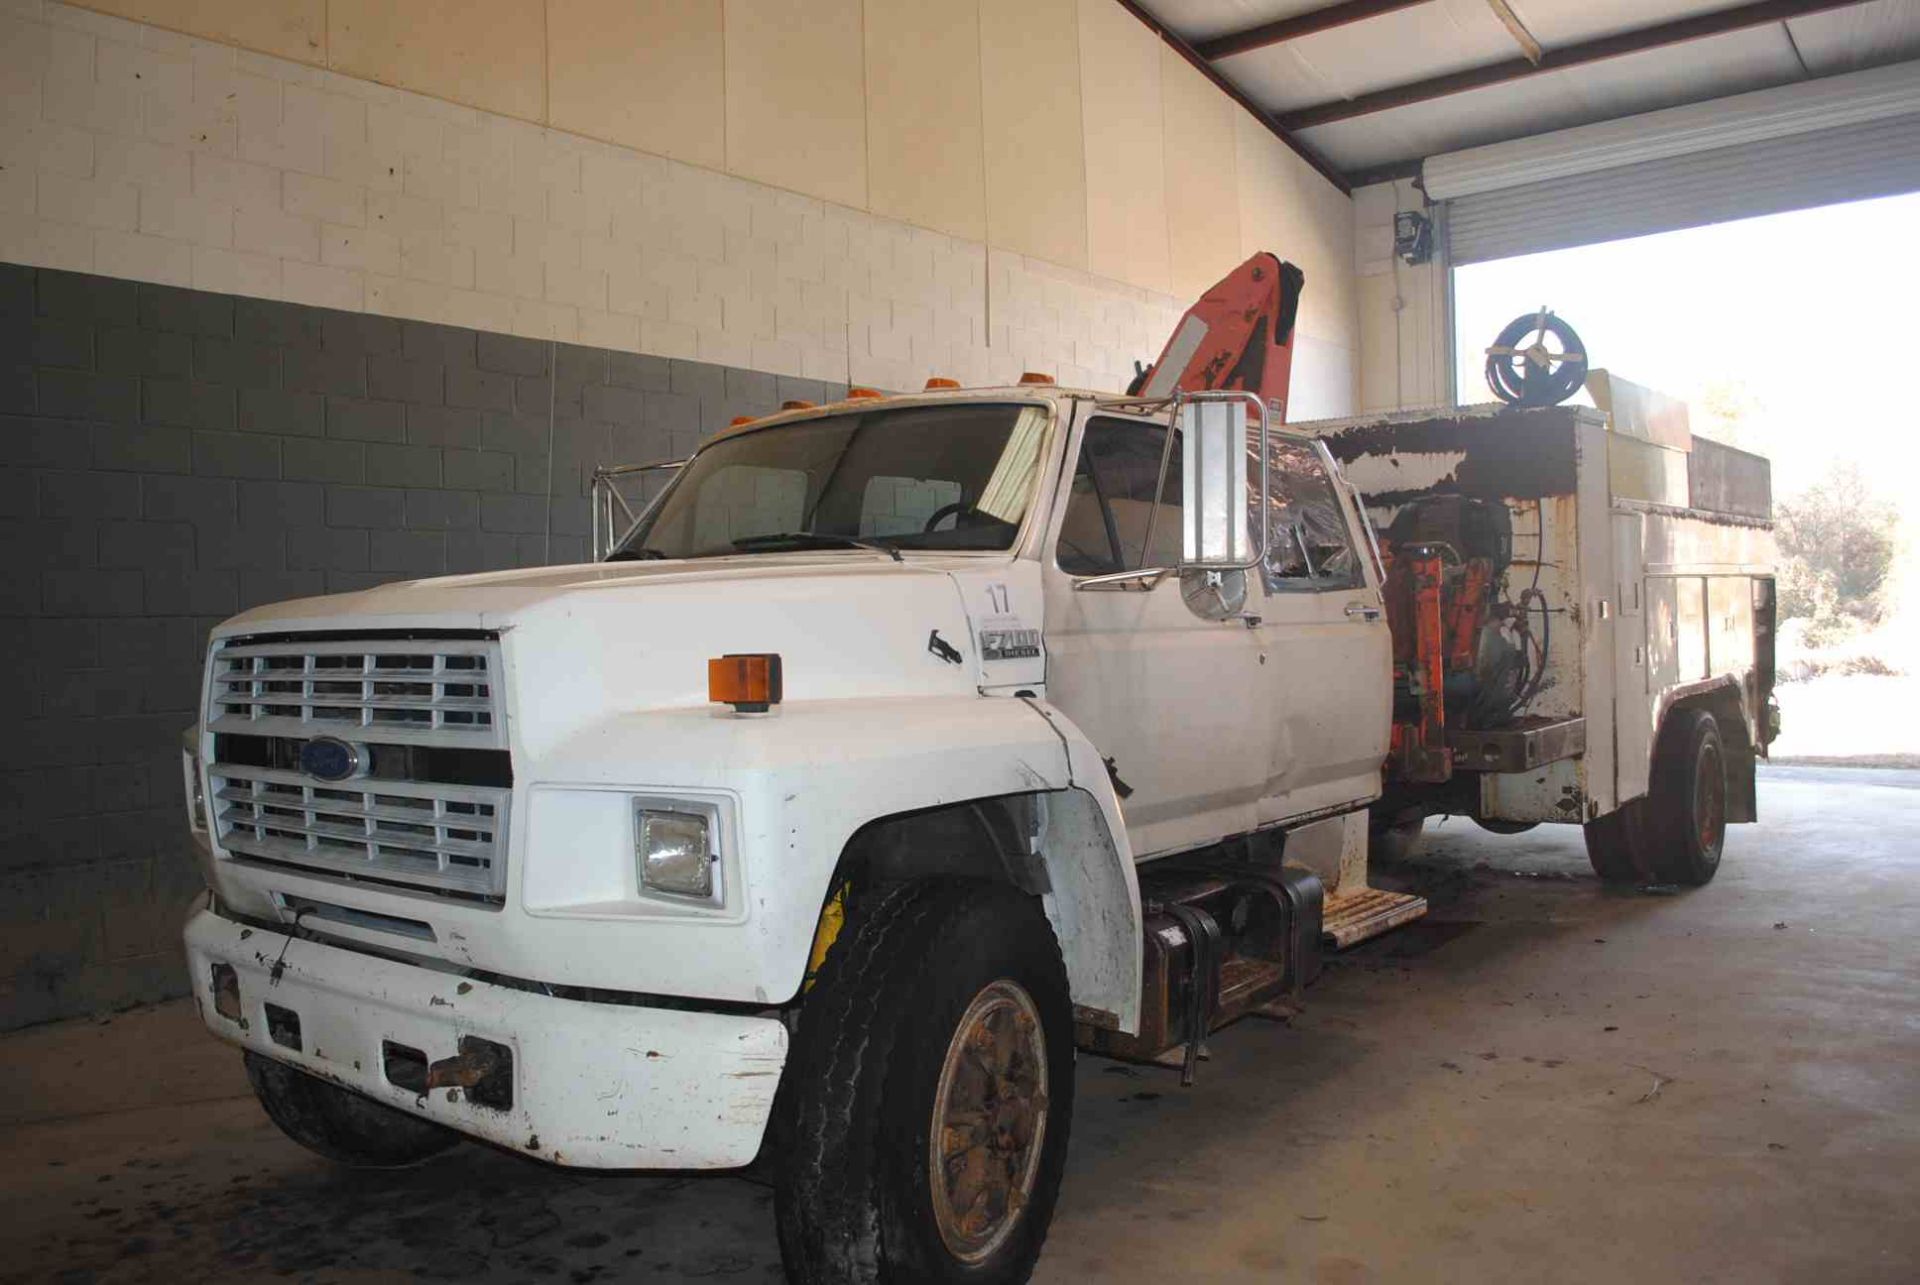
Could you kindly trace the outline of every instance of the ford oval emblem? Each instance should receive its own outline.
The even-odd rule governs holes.
[[[333,737],[318,737],[307,742],[301,747],[299,758],[301,768],[308,775],[330,782],[341,781],[355,775],[361,769],[362,757],[358,746]]]

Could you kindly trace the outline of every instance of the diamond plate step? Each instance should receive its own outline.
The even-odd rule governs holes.
[[[1323,937],[1337,949],[1343,949],[1376,936],[1427,913],[1428,905],[1424,897],[1375,889],[1361,889],[1349,894],[1336,894],[1326,899],[1322,927]]]

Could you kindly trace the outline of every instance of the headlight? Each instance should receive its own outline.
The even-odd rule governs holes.
[[[636,864],[641,888],[652,892],[711,900],[716,897],[715,874],[718,858],[715,845],[716,829],[713,816],[704,812],[668,810],[644,807],[637,800],[634,806]]]

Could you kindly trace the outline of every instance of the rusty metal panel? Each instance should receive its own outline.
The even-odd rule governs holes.
[[[1594,411],[1573,406],[1519,410],[1496,406],[1467,408],[1437,414],[1429,412],[1299,426],[1301,430],[1323,438],[1371,509],[1393,508],[1423,494],[1458,494],[1493,501],[1573,494],[1577,484],[1575,424],[1600,422]]]
[[[1680,674],[1678,648],[1679,631],[1676,582],[1670,577],[1649,576],[1645,580],[1647,609],[1646,632],[1648,650],[1647,693],[1655,693],[1679,681]]]
[[[1488,773],[1480,777],[1480,817],[1521,822],[1577,823],[1589,818],[1587,761],[1583,758],[1571,758],[1557,761],[1526,772],[1502,774]]]
[[[1587,376],[1586,387],[1596,407],[1606,414],[1614,435],[1670,447],[1683,453],[1691,449],[1690,409],[1686,402],[1654,389],[1628,381],[1603,369],[1594,369]]]
[[[1589,609],[1583,604],[1580,577],[1581,547],[1578,498],[1571,494],[1511,503],[1515,526],[1515,561],[1511,575],[1518,584],[1532,583],[1535,574],[1551,614],[1545,682],[1527,713],[1549,718],[1580,717],[1586,710],[1585,676]]]
[[[1710,675],[1744,672],[1754,664],[1752,578],[1744,576],[1711,576],[1707,581],[1707,666]]]
[[[1615,704],[1615,801],[1624,801],[1641,796],[1647,791],[1654,730],[1650,680],[1649,628],[1652,617],[1646,598],[1647,585],[1643,555],[1647,521],[1641,513],[1614,511],[1612,518],[1616,623],[1614,635]]]
[[[1612,496],[1677,507],[1685,507],[1689,500],[1688,469],[1689,456],[1682,451],[1616,434],[1608,434],[1609,488]]]
[[[1696,437],[1688,460],[1688,506],[1696,509],[1764,520],[1771,519],[1771,486],[1770,463],[1766,458],[1707,439]]]
[[[1459,768],[1502,773],[1522,772],[1556,760],[1582,754],[1588,749],[1586,721],[1580,717],[1562,720],[1524,719],[1514,726],[1490,730],[1453,730],[1448,733],[1447,743]]]
[[[1777,548],[1770,524],[1754,519],[1695,511],[1675,512],[1645,509],[1630,502],[1618,502],[1617,507],[1646,513],[1645,561],[1650,574],[1771,573],[1777,558]]]
[[[1579,708],[1571,712],[1586,719],[1586,750],[1582,757],[1583,817],[1612,810],[1615,805],[1614,756],[1616,598],[1608,469],[1610,434],[1603,423],[1583,419],[1575,427],[1580,486],[1576,499],[1577,540],[1573,552],[1576,583],[1568,586],[1568,596],[1578,611],[1581,632]]]
[[[1706,581],[1702,576],[1678,576],[1673,579],[1675,593],[1676,679],[1682,683],[1708,677]]]

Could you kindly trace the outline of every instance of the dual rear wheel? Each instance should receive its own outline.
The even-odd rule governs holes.
[[[1670,715],[1657,743],[1648,794],[1585,826],[1586,845],[1592,867],[1603,881],[1615,884],[1672,884],[1699,886],[1711,881],[1718,869],[1725,837],[1728,791],[1727,760],[1715,717],[1703,709],[1682,709]]]

